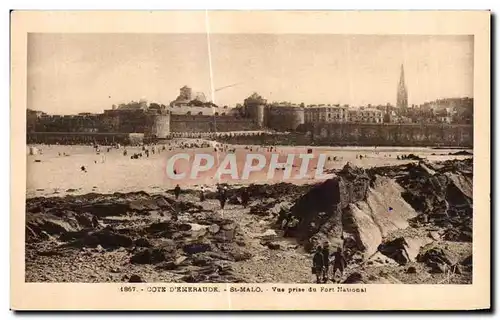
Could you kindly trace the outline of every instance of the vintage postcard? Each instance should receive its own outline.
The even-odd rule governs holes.
[[[11,308],[15,310],[473,310],[490,309],[490,11],[183,11],[141,12],[13,11],[11,17],[12,117]]]

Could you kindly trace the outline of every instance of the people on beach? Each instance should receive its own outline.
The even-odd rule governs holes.
[[[323,268],[322,272],[323,282],[327,283],[326,282],[328,279],[328,274],[330,261],[328,260],[330,259],[329,246],[328,242],[325,242],[322,249],[323,261]]]
[[[247,189],[245,188],[243,191],[241,196],[242,202],[243,207],[246,208],[248,205],[249,199],[250,197]]]
[[[226,201],[227,201],[227,187],[223,187],[219,189],[219,196],[218,194],[221,209],[224,209]]]
[[[322,250],[323,248],[320,246],[318,246],[314,255],[312,263],[313,263],[312,270],[313,274],[315,274],[316,278],[316,283],[321,283],[321,278],[323,270],[324,265],[324,260]]]
[[[86,172],[87,172],[86,169],[86,167],[85,166],[81,166],[81,171]]]
[[[286,220],[282,223],[283,225],[284,233],[284,237],[288,237],[291,236],[291,231],[295,230],[299,224],[301,222],[297,218],[293,216],[291,212],[288,212],[287,215]]]
[[[203,202],[205,199],[204,189],[205,188],[201,187],[200,194],[200,202]]]
[[[346,259],[345,259],[343,251],[341,247],[338,247],[336,252],[335,252],[333,256],[334,258],[333,265],[333,269],[332,280],[335,281],[335,278],[337,270],[340,271],[340,276],[342,277],[343,276],[343,272],[345,268],[346,264]]]
[[[181,191],[181,189],[179,185],[177,184],[175,188],[174,187],[174,191],[175,199],[177,200],[179,198]]]
[[[285,231],[290,217],[290,212],[289,212],[282,207],[280,207],[280,210],[278,214],[277,225],[281,227]]]

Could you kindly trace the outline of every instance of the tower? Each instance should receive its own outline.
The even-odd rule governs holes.
[[[180,96],[179,94],[178,100],[192,101],[192,90],[191,88],[187,86],[183,86],[180,90]]]
[[[263,128],[265,125],[265,105],[268,102],[255,92],[251,96],[244,100],[245,109],[248,114],[257,124],[258,128]]]
[[[402,108],[406,109],[408,106],[408,96],[406,84],[405,85],[404,68],[402,64],[401,66],[401,70],[397,93],[397,102],[396,107],[398,108]]]

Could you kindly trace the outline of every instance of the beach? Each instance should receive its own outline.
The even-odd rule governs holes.
[[[316,246],[329,242],[331,250],[344,247],[347,263],[344,273],[328,279],[326,283],[345,283],[472,284],[472,160],[427,161],[404,161],[398,165],[363,168],[348,164],[333,172],[334,178],[308,184],[280,183],[229,187],[226,205],[222,210],[217,192],[206,190],[203,201],[198,190],[184,188],[177,199],[172,192],[150,187],[154,192],[143,191],[104,193],[66,192],[64,197],[58,194],[28,198],[26,202],[26,282],[97,282],[256,283],[312,283],[316,280],[311,272],[311,258]],[[144,172],[141,176],[139,166],[126,182],[136,180],[146,184],[135,187],[147,190],[147,177],[154,177],[154,173]],[[92,159],[85,147],[79,152],[53,162],[60,163],[73,156],[78,159]],[[121,160],[119,152],[109,157],[126,168],[128,162],[135,164],[142,160]],[[108,181],[96,173],[92,184]],[[161,159],[149,158],[142,162],[152,166]],[[246,204],[241,201],[244,190],[251,200]],[[59,149],[46,148],[48,157]],[[79,186],[77,180],[65,187]],[[112,167],[114,162],[108,161],[102,165]],[[80,162],[72,168],[78,173]]]
[[[166,165],[169,158],[178,153],[186,153],[192,157],[197,153],[211,154],[222,160],[228,152],[220,151],[214,152],[213,147],[181,149],[166,145],[166,150],[162,151],[162,145],[155,146],[160,152],[136,159],[129,158],[135,153],[143,152],[141,147],[111,148],[107,151],[108,147],[102,146],[99,154],[90,146],[35,145],[43,154],[29,155],[27,146],[27,197],[44,196],[64,196],[70,194],[105,193],[142,191],[156,193],[171,189],[177,184],[187,188],[198,188],[203,185],[211,187],[218,182],[241,185],[253,183],[271,183],[282,182],[282,172],[277,172],[272,180],[267,178],[267,171],[252,172],[247,180],[233,179],[228,174],[219,179],[215,175],[216,167],[206,172],[201,173],[197,179],[172,180],[166,173]],[[241,174],[246,154],[254,153],[263,154],[269,162],[272,153],[280,154],[279,162],[285,162],[287,154],[306,154],[308,149],[312,149],[314,155],[324,154],[332,158],[324,164],[325,171],[340,169],[348,162],[357,167],[365,168],[396,165],[414,162],[416,160],[397,160],[398,156],[413,154],[432,162],[456,159],[464,159],[472,157],[465,155],[449,155],[458,151],[457,149],[409,148],[399,147],[297,147],[277,146],[274,152],[266,152],[266,147],[256,146],[227,146],[234,149],[238,162],[238,170]],[[286,181],[297,184],[314,182],[315,165],[310,165],[307,178]],[[189,171],[189,163],[179,161],[179,171]],[[292,177],[298,175],[299,164],[292,169]],[[180,143],[189,143],[188,139],[182,139]],[[125,148],[128,156],[122,155]],[[362,154],[362,159],[356,158]],[[81,171],[82,165],[86,171]]]

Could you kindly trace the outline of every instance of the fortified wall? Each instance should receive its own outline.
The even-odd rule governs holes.
[[[258,127],[255,121],[251,119],[243,119],[232,116],[212,116],[190,115],[176,115],[172,114],[170,117],[170,132],[212,132],[245,131],[258,130]]]
[[[382,146],[433,147],[454,147],[473,148],[473,127],[469,125],[424,125],[402,124],[335,124],[300,125],[296,133],[284,134],[262,134],[254,136],[222,136],[218,140],[226,143],[241,144],[272,145],[351,146]]]
[[[106,145],[115,144],[117,143],[125,145],[132,144],[137,144],[141,142],[143,138],[143,134],[121,133],[104,133],[82,132],[27,132],[27,144],[60,144],[67,145],[82,144],[91,145],[96,143]]]
[[[442,146],[473,147],[473,126],[469,125],[423,124],[362,124],[340,123],[332,123],[330,124],[301,125],[298,130],[309,136],[313,144],[326,145],[349,145],[378,146]]]

